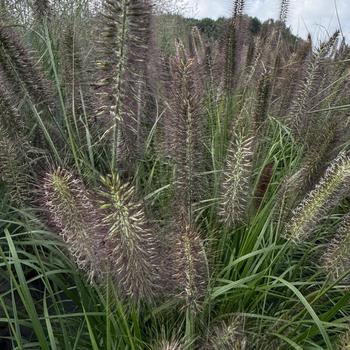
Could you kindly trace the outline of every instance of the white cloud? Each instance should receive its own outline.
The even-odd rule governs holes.
[[[342,28],[344,35],[350,40],[350,2],[347,0],[337,0],[335,5],[335,0],[305,0],[296,2],[295,0],[292,3],[290,18],[289,23],[293,29],[293,31],[305,37],[308,31],[315,37],[321,39],[332,34],[335,30],[339,28],[339,22]],[[338,21],[336,9],[338,9],[339,21]]]
[[[288,25],[290,25],[293,32],[303,37],[310,31],[313,36],[316,40],[324,38],[328,35],[332,34],[339,26],[336,11],[335,2],[337,6],[339,18],[344,35],[350,40],[350,0],[290,0],[290,8],[288,20]],[[227,0],[197,0],[197,9],[194,13],[197,18],[207,17],[216,18],[222,16],[228,16],[231,10],[230,5],[231,1]],[[255,16],[262,20],[270,18],[278,18],[280,5],[281,0],[247,0],[246,12],[251,16]],[[188,0],[188,2],[193,4],[193,1]]]

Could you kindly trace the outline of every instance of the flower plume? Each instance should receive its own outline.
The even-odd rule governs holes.
[[[150,37],[151,7],[149,1],[139,0],[105,0],[102,27],[98,44],[99,50],[99,58],[96,62],[101,74],[98,85],[100,99],[97,108],[97,116],[102,116],[109,128],[108,133],[112,135],[112,165],[117,161],[134,158],[135,154],[135,147],[140,141],[140,124],[142,120],[140,105],[144,99],[147,63]]]
[[[108,232],[104,242],[112,278],[118,286],[122,294],[128,296],[137,301],[143,298],[150,299],[154,295],[156,287],[155,285],[156,281],[155,267],[157,256],[155,235],[146,219],[143,207],[141,203],[135,199],[135,192],[133,187],[128,184],[123,184],[116,173],[110,176],[102,178],[103,188],[101,192],[101,208],[104,215],[103,222],[108,228]]]
[[[51,102],[52,99],[51,86],[45,78],[43,72],[38,67],[38,65],[26,47],[22,43],[17,33],[11,27],[0,25],[0,66],[2,70],[4,78],[14,86],[14,92],[28,94],[32,101],[38,105]]]
[[[349,270],[350,266],[350,214],[347,214],[342,221],[338,230],[335,236],[331,241],[321,259],[322,265],[325,270],[329,275],[334,280],[338,278],[347,271]]]
[[[241,134],[234,134],[228,150],[228,154],[226,164],[219,205],[219,213],[222,220],[226,225],[234,225],[238,222],[241,221],[245,214],[247,205],[247,198],[249,195],[249,184],[252,166],[252,155],[253,139],[252,137],[248,137],[240,133]]]
[[[22,206],[28,199],[28,184],[30,180],[28,172],[29,172],[29,167],[26,158],[25,147],[20,147],[17,141],[10,139],[7,132],[0,126],[0,185],[5,184],[6,192],[9,196],[11,202],[17,206]]]
[[[159,350],[183,350],[184,348],[180,343],[175,340],[167,341],[168,340],[163,340],[160,344],[156,349]]]
[[[200,307],[201,302],[207,291],[208,275],[208,271],[207,262],[202,240],[199,235],[190,225],[186,224],[175,234],[175,241],[174,245],[175,249],[174,254],[174,273],[175,283],[179,292],[177,296],[185,302],[185,306],[194,312],[196,312]]]
[[[91,281],[99,277],[104,270],[104,254],[102,244],[104,235],[104,231],[100,223],[101,220],[93,203],[89,197],[88,192],[81,180],[68,171],[60,168],[46,174],[43,185],[43,207],[47,209],[49,222],[55,229],[65,242],[70,253],[80,269],[85,271]]]
[[[196,63],[195,59],[189,57],[182,43],[178,43],[176,56],[171,62],[172,79],[173,83],[170,118],[168,126],[170,153],[176,164],[176,201],[178,205],[190,212],[191,205],[200,197],[201,184],[199,174],[202,168],[203,159],[202,146],[202,136],[203,124],[201,101],[202,103],[201,90],[195,73]]]
[[[235,319],[228,323],[222,322],[214,327],[209,336],[209,343],[205,349],[212,350],[244,350],[248,349],[248,342],[243,330],[242,320],[238,316]]]
[[[33,10],[35,15],[38,20],[40,20],[48,16],[50,12],[50,4],[49,0],[35,0],[33,3]]]
[[[349,193],[350,177],[350,157],[344,153],[342,151],[327,169],[325,175],[316,186],[301,202],[293,211],[293,215],[291,219],[287,224],[286,229],[287,237],[295,242],[299,242],[310,235],[322,218],[324,214],[333,208]]]
[[[279,18],[281,22],[286,23],[287,18],[288,16],[289,4],[289,0],[282,0],[281,3],[280,14]]]

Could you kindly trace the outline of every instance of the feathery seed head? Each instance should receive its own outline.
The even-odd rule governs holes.
[[[47,80],[44,77],[44,73],[39,69],[37,64],[29,51],[22,43],[18,35],[13,28],[0,24],[0,66],[4,74],[4,78],[9,81],[14,88],[14,92],[21,93],[25,92],[36,104],[50,103],[52,99],[51,87]]]
[[[176,288],[179,292],[177,296],[185,302],[185,307],[191,309],[194,313],[200,308],[200,304],[207,291],[208,275],[208,269],[205,251],[203,245],[203,243],[199,235],[190,225],[186,224],[179,229],[181,229],[174,234],[174,255],[173,259],[174,263],[174,280]]]
[[[214,327],[209,336],[209,343],[206,349],[211,350],[244,350],[248,349],[248,344],[247,339],[243,331],[242,327],[242,321],[239,316],[229,323],[224,322]]]
[[[271,88],[271,72],[265,69],[261,76],[260,80],[258,84],[257,91],[256,101],[254,113],[254,121],[256,124],[258,130],[262,124],[267,118],[268,109],[269,105],[269,101]]]
[[[41,20],[44,18],[49,16],[50,12],[50,1],[48,0],[34,0],[33,5],[33,9],[35,17],[39,20]]]
[[[290,56],[289,62],[287,62],[286,68],[284,73],[281,78],[283,84],[281,88],[283,92],[281,97],[280,116],[285,115],[286,111],[289,111],[291,104],[294,104],[294,109],[296,105],[295,102],[295,98],[299,98],[301,95],[301,85],[300,81],[304,78],[306,62],[310,57],[312,53],[312,41],[310,36],[307,41],[303,42],[298,48],[295,53]],[[298,96],[294,96],[297,94]]]
[[[112,134],[113,151],[118,160],[129,161],[135,158],[135,154],[142,149],[140,142],[141,135],[140,130],[143,123],[142,107],[144,101],[150,40],[151,6],[149,1],[139,0],[105,0],[102,27],[98,44],[99,48],[97,66],[101,74],[97,85],[99,100],[96,113],[97,116],[102,116],[108,126],[105,134]],[[124,145],[119,150],[120,145]]]
[[[255,207],[258,209],[266,193],[272,178],[273,174],[273,163],[268,163],[264,168],[259,179],[254,196],[255,200]]]
[[[312,114],[305,116],[311,107],[310,103],[320,87],[322,79],[322,72],[323,66],[322,64],[329,53],[335,46],[340,32],[336,31],[328,41],[322,44],[318,50],[313,54],[308,63],[306,71],[305,79],[297,91],[290,108],[287,118],[301,141],[305,144],[305,136],[312,128],[312,124],[314,121],[312,118]]]
[[[339,344],[339,350],[350,350],[350,331],[348,330],[344,335],[340,337]]]
[[[335,160],[331,164],[326,171],[325,175],[316,186],[301,202],[293,211],[293,215],[286,228],[286,237],[294,241],[299,242],[308,237],[322,219],[323,215],[334,207],[349,193],[350,177],[350,157],[344,153],[342,151]]]
[[[67,245],[68,249],[78,266],[87,273],[90,281],[93,281],[96,277],[100,277],[104,270],[104,255],[102,243],[104,235],[104,229],[100,223],[101,219],[89,196],[89,193],[83,184],[82,181],[66,170],[59,168],[45,175],[43,187],[43,197],[44,201],[43,206],[47,211],[49,222],[58,232]]]
[[[168,340],[164,340],[155,348],[158,350],[182,350],[184,349],[182,345],[178,342],[176,340],[166,341]]]
[[[107,236],[105,240],[105,247],[111,275],[123,295],[130,297],[136,301],[143,299],[151,299],[155,293],[157,276],[155,272],[156,271],[157,255],[155,234],[150,228],[147,222],[142,204],[136,200],[134,188],[128,184],[123,184],[117,174],[110,175],[112,176],[102,178],[103,188],[101,192],[101,209],[105,216],[103,220],[104,225],[109,228]]]
[[[240,52],[242,48],[242,43],[238,42],[243,33],[241,28],[242,21],[241,21],[245,5],[245,0],[235,0],[234,3],[232,16],[225,35],[224,48],[225,55],[224,70],[224,85],[225,91],[229,93],[232,92],[237,85],[237,72],[239,68],[239,60]]]
[[[22,135],[24,127],[24,123],[15,107],[15,103],[5,84],[3,75],[1,73],[1,68],[0,70],[0,126],[3,130],[5,132],[9,135],[11,134],[13,138],[18,140],[22,139]]]
[[[226,91],[228,92],[233,90],[235,86],[235,73],[237,68],[236,65],[237,58],[236,55],[237,51],[236,44],[237,37],[236,31],[237,31],[235,23],[230,23],[226,34],[225,47],[225,51],[224,82],[224,86]]]
[[[333,115],[331,118],[327,118],[322,124],[321,128],[317,125],[312,126],[313,131],[310,131],[307,144],[308,146],[305,150],[305,154],[301,165],[300,178],[300,190],[305,191],[320,178],[320,170],[321,171],[328,153],[332,146],[332,144],[337,137],[336,132],[338,121]]]
[[[28,192],[29,174],[29,168],[26,157],[25,151],[26,147],[20,146],[16,140],[11,140],[5,130],[0,126],[0,184],[4,184],[6,188],[6,192],[9,196],[11,203],[17,206],[22,206],[29,198]]]
[[[281,3],[280,14],[279,18],[281,22],[285,24],[287,20],[289,7],[289,0],[282,0]]]
[[[234,134],[228,150],[228,154],[226,162],[219,206],[219,214],[223,222],[229,226],[234,225],[241,221],[245,217],[247,202],[247,197],[249,197],[249,185],[252,167],[252,157],[253,137],[246,137],[241,134]]]
[[[201,196],[201,185],[199,174],[203,166],[203,152],[202,137],[203,123],[201,101],[202,103],[202,92],[196,74],[196,62],[194,58],[189,58],[183,45],[180,41],[177,45],[176,57],[171,60],[172,90],[169,118],[165,122],[165,129],[167,136],[168,153],[172,156],[176,164],[176,197],[175,202],[179,206],[190,210],[191,205]]]
[[[246,0],[234,0],[233,9],[231,20],[234,21],[239,17],[243,15],[243,13],[245,5]]]
[[[81,40],[82,33],[81,32],[81,28],[77,28],[78,26],[74,20],[70,20],[63,32],[62,45],[60,45],[61,64],[62,84],[65,88],[66,102],[66,110],[71,112],[74,107],[76,115],[82,115],[86,110],[88,115],[91,113],[92,102],[95,98],[88,89],[89,83],[87,73],[90,69],[90,67],[87,68],[83,58],[83,52]],[[82,95],[84,96],[84,100],[82,104]]]
[[[202,64],[205,60],[206,56],[206,47],[204,43],[199,29],[196,26],[192,28],[190,41],[192,49],[193,52],[191,52],[193,57],[195,57],[198,63],[198,64]]]
[[[337,232],[335,236],[331,241],[328,246],[326,251],[323,255],[321,259],[322,265],[325,270],[332,279],[335,280],[343,274],[350,269],[350,214],[347,214],[343,219]],[[349,280],[349,275],[346,279]]]
[[[328,55],[331,51],[332,53],[332,49],[337,46],[338,41],[340,33],[339,29],[338,31],[337,29],[330,38],[325,42],[321,44],[319,50],[318,48],[318,53],[322,56],[324,57]]]

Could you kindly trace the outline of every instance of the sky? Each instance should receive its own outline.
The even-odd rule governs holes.
[[[342,31],[348,42],[350,41],[350,0],[290,0],[290,9],[287,23],[291,28],[293,33],[305,38],[309,31],[313,36],[314,40],[323,40],[331,35],[339,26],[340,21]],[[205,17],[216,18],[222,16],[228,17],[231,11],[233,0],[196,0],[197,6],[191,10],[194,17],[201,18]],[[257,17],[261,20],[265,20],[269,18],[278,18],[281,0],[246,0],[246,14]],[[190,4],[195,3],[190,0],[186,0]],[[338,20],[336,8],[338,10],[339,22]]]

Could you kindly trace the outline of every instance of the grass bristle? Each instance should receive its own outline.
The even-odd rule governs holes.
[[[170,341],[165,340],[161,342],[160,345],[155,348],[155,350],[184,350],[185,348],[178,342],[174,340]]]
[[[222,221],[229,226],[233,226],[240,222],[245,218],[249,195],[249,189],[252,166],[252,155],[253,139],[251,135],[247,136],[243,134],[234,134],[228,150],[228,154],[225,167],[219,204],[219,214]]]
[[[33,10],[35,15],[38,20],[41,20],[47,17],[50,13],[51,9],[49,0],[34,0],[33,3]]]
[[[282,0],[281,3],[280,14],[279,18],[282,23],[286,23],[288,15],[289,7],[289,0]]]
[[[245,334],[243,328],[243,323],[240,317],[238,317],[229,322],[221,322],[221,324],[214,326],[209,336],[209,344],[204,348],[207,350],[245,350],[249,348],[248,342],[248,338]]]
[[[340,341],[338,342],[339,348],[339,350],[349,350],[350,348],[350,331],[347,331],[344,335],[340,337]]]
[[[342,152],[332,163],[328,168],[325,175],[316,186],[301,202],[293,211],[293,216],[291,220],[287,225],[286,230],[286,236],[290,239],[296,242],[301,242],[308,237],[317,226],[325,214],[326,214],[340,202],[349,193],[348,189],[350,181],[350,160],[349,156]]]
[[[126,1],[122,0],[105,0],[102,27],[98,43],[100,59],[96,63],[101,72],[97,86],[100,99],[97,109],[97,116],[105,120],[107,131],[111,136],[112,146],[112,165],[119,161],[135,159],[136,145],[140,143],[140,125],[143,121],[139,105],[143,102],[144,95],[149,44],[150,40],[151,8],[149,1],[137,0]]]
[[[336,233],[334,238],[329,243],[326,250],[321,259],[322,265],[325,270],[334,281],[339,278],[350,269],[350,216],[348,213],[343,219]],[[347,281],[349,278],[347,276]]]
[[[4,77],[9,82],[16,84],[13,88],[15,93],[22,93],[22,95],[28,95],[36,104],[41,105],[45,104],[48,105],[52,102],[52,89],[39,65],[34,58],[23,44],[19,36],[13,28],[2,24],[0,24],[0,65],[4,73]]]
[[[174,233],[173,258],[175,287],[178,292],[177,297],[183,300],[185,308],[190,310],[195,313],[199,310],[207,291],[208,275],[208,269],[206,257],[202,240],[196,230],[188,224],[180,224]]]
[[[191,215],[191,207],[193,203],[199,200],[201,193],[201,179],[199,175],[203,168],[203,150],[202,139],[203,135],[202,100],[202,91],[196,76],[196,62],[194,58],[189,58],[187,53],[182,43],[178,43],[176,56],[171,60],[172,90],[172,97],[170,104],[169,120],[166,125],[168,138],[169,154],[174,160],[176,166],[175,179],[175,185],[176,189],[175,200],[176,207],[184,208]]]
[[[5,184],[5,196],[8,195],[11,203],[18,207],[22,207],[29,199],[29,184],[30,180],[29,167],[27,163],[25,150],[27,148],[25,144],[20,148],[16,140],[11,140],[9,137],[7,132],[0,126],[0,186]]]
[[[104,271],[104,262],[105,255],[102,243],[104,235],[104,229],[101,223],[101,219],[92,201],[89,197],[88,192],[81,180],[68,171],[59,168],[49,173],[47,173],[43,181],[42,208],[45,214],[47,210],[48,221],[65,242],[68,250],[79,268],[86,272],[90,281],[98,279]]]
[[[117,285],[122,294],[138,301],[142,299],[152,299],[157,289],[156,282],[159,278],[156,274],[157,268],[156,264],[158,255],[157,244],[155,233],[146,219],[142,204],[136,200],[135,191],[133,187],[128,184],[123,184],[116,173],[108,177],[102,178],[103,188],[101,192],[101,208],[104,214],[103,222],[108,228],[108,232],[104,242],[106,254],[109,262],[110,274],[113,280]]]

